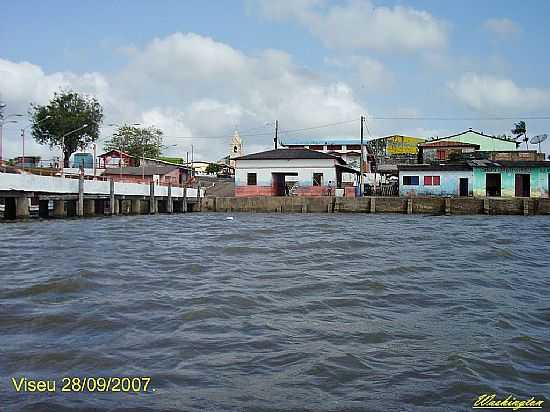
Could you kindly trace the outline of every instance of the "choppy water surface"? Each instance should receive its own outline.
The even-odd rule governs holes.
[[[244,411],[319,410],[417,411],[470,410],[474,399],[483,392],[548,398],[550,388],[550,219],[543,217],[435,217],[392,215],[291,215],[237,214],[232,222],[222,214],[193,214],[168,216],[89,219],[3,224],[0,252],[0,410],[181,410]],[[15,393],[9,378],[21,376],[50,379],[75,376],[151,376],[155,392],[136,394],[112,393],[35,395]]]

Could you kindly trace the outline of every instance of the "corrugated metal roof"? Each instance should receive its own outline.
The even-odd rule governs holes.
[[[337,160],[341,164],[347,164],[341,157],[335,156],[325,153],[307,149],[276,149],[247,155],[236,158],[233,160],[270,160],[283,159],[287,160],[298,159],[328,159]]]
[[[419,164],[411,165],[413,164],[405,165],[398,165],[399,171],[457,171],[468,171],[473,169],[468,163],[451,163],[449,164]]]
[[[474,167],[479,167],[486,168],[490,167],[495,168],[522,168],[541,167],[545,167],[550,168],[550,161],[512,161],[506,160],[493,161],[485,159],[480,160],[472,160],[467,163]]]
[[[280,143],[284,146],[295,145],[352,145],[360,144],[360,138],[355,137],[333,138],[312,138],[301,140],[290,140]],[[365,143],[368,139],[363,139]]]
[[[104,175],[115,175],[119,174],[126,175],[139,176],[143,175],[147,176],[160,175],[164,175],[181,168],[176,166],[147,166],[145,167],[133,167],[113,168],[109,168],[105,169]]]
[[[466,143],[462,142],[450,141],[445,140],[443,141],[439,141],[429,142],[421,144],[418,145],[421,147],[471,147],[475,147],[479,148],[480,146],[476,144]]]

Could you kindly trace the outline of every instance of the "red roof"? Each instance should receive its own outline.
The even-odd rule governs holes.
[[[109,151],[98,156],[99,157],[101,158],[106,157],[114,157],[111,155],[116,154],[117,156],[118,157],[122,157],[133,158],[135,157],[119,150],[114,149],[114,150]]]
[[[419,146],[424,147],[472,147],[479,149],[479,145],[469,143],[452,141],[444,140],[446,141],[437,141],[424,143],[419,145]]]

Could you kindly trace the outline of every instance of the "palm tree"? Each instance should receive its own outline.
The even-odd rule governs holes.
[[[521,137],[522,136],[523,136],[523,140],[526,144],[527,150],[528,148],[528,138],[526,132],[527,132],[526,128],[526,124],[525,121],[519,121],[521,122],[515,123],[515,128],[511,130],[511,133],[515,135],[516,139]]]

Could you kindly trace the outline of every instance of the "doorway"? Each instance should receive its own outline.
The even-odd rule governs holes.
[[[516,174],[515,177],[515,196],[518,197],[530,197],[530,175],[528,174]]]
[[[272,187],[274,196],[288,196],[290,193],[290,189],[296,184],[298,173],[272,173]],[[287,182],[286,178],[288,176],[295,176],[294,180]]]
[[[486,173],[486,196],[501,197],[501,177],[500,173]]]
[[[467,197],[469,195],[468,178],[460,178],[459,181],[459,196],[463,197]]]

